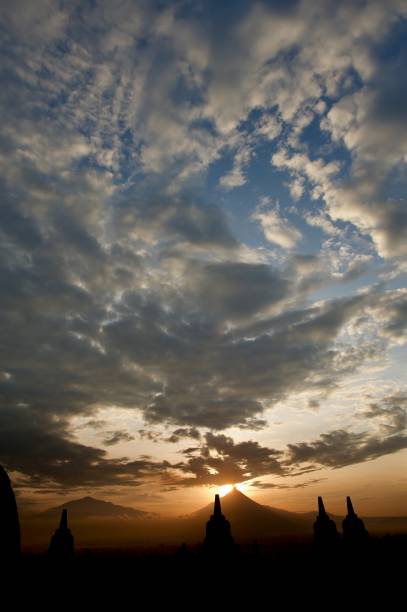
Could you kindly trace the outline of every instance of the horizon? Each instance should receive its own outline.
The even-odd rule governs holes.
[[[285,508],[278,506],[271,506],[269,503],[263,504],[259,502],[252,496],[241,490],[238,485],[223,485],[215,492],[212,495],[211,501],[206,504],[187,513],[175,513],[163,514],[156,512],[150,512],[138,506],[132,505],[124,505],[90,495],[63,500],[63,502],[51,507],[44,508],[33,513],[26,513],[25,508],[20,514],[24,519],[41,515],[49,511],[67,509],[69,518],[69,505],[76,502],[82,502],[86,500],[111,504],[119,508],[141,511],[156,517],[158,519],[185,517],[190,516],[212,506],[214,502],[215,494],[219,495],[220,500],[230,497],[234,497],[235,492],[240,493],[243,497],[260,505],[269,508],[290,512]],[[297,511],[290,511],[294,514],[310,514],[318,512],[316,499],[313,500],[315,505],[307,510]],[[343,506],[342,511],[334,512],[329,507],[328,514],[335,516],[346,516],[346,496],[343,501]],[[386,518],[407,518],[407,514],[387,515]],[[379,515],[374,515],[364,514],[363,516],[367,518],[375,518]],[[330,500],[325,501],[325,505],[330,505]],[[91,521],[91,516],[87,518]]]
[[[75,3],[19,0],[0,5],[1,88],[0,189],[0,463],[7,470],[23,514],[59,505],[58,500],[91,497],[167,516],[201,507],[232,484],[258,503],[293,512],[309,512],[320,494],[333,514],[340,515],[346,495],[356,500],[360,516],[407,516],[407,173],[407,86],[401,76],[407,68],[407,8],[404,1],[263,0],[223,3],[216,0],[79,0]]]
[[[119,552],[129,549],[143,551],[156,547],[171,546],[179,550],[180,542],[195,547],[200,545],[205,524],[207,532],[218,514],[229,526],[238,545],[256,540],[263,546],[269,546],[271,542],[284,542],[286,547],[301,542],[307,546],[312,543],[317,546],[317,533],[321,518],[320,495],[317,501],[317,507],[307,512],[291,512],[267,505],[260,504],[234,487],[222,495],[216,494],[209,504],[196,508],[192,512],[169,515],[146,513],[131,515],[133,508],[120,506],[91,497],[67,501],[46,511],[32,515],[20,515],[21,543],[23,552],[30,554],[43,554],[50,534],[62,519],[68,529],[67,535],[75,544],[76,551],[93,549],[101,551],[113,547]],[[324,499],[322,508],[323,520],[328,520],[338,530],[341,524],[344,530],[346,521],[354,521],[363,528],[366,537],[377,543],[383,538],[393,537],[395,542],[407,535],[407,517],[376,517],[362,516],[358,513],[357,500],[353,500],[353,507],[347,496],[341,513],[335,514]]]

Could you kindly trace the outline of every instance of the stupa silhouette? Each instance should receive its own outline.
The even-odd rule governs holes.
[[[21,552],[20,529],[18,513],[15,497],[9,478],[5,470],[0,465],[0,564],[6,564],[18,560]]]
[[[222,513],[221,508],[220,496],[216,493],[214,504],[214,511],[206,525],[206,536],[204,542],[204,548],[206,552],[223,555],[233,553],[235,550],[235,544],[231,532],[231,527],[229,522]]]
[[[337,530],[335,522],[328,517],[330,516],[326,513],[322,497],[318,496],[318,514],[313,526],[314,532],[314,542],[318,547],[329,548],[336,545],[338,543],[340,536]]]
[[[49,554],[56,558],[63,560],[68,560],[73,557],[74,551],[74,539],[72,533],[68,527],[67,510],[63,508],[61,515],[60,524],[51,538],[49,548]]]
[[[348,495],[347,499],[347,515],[342,523],[343,533],[343,542],[349,545],[363,545],[369,540],[369,534],[365,527],[363,520],[358,517],[354,510],[351,499]]]

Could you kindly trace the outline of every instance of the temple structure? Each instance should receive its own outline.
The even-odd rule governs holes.
[[[231,527],[229,522],[222,513],[220,498],[218,494],[215,494],[214,511],[206,525],[206,536],[204,542],[204,548],[206,552],[222,554],[232,554],[235,550],[235,544],[231,532]]]
[[[19,517],[14,493],[8,476],[5,470],[0,465],[0,563],[5,564],[18,560],[21,552],[20,533]]]
[[[318,546],[328,548],[334,546],[338,543],[340,537],[335,523],[326,512],[322,498],[323,497],[318,497],[318,516],[317,516],[313,526],[314,530],[314,543]]]
[[[354,545],[363,545],[369,540],[369,534],[365,527],[363,520],[358,517],[354,510],[351,499],[348,495],[347,500],[347,515],[342,523],[343,535],[343,539],[344,543]]]
[[[67,510],[63,509],[61,515],[60,524],[51,538],[49,548],[49,554],[62,560],[68,560],[73,557],[74,551],[74,539],[68,526],[67,514]]]

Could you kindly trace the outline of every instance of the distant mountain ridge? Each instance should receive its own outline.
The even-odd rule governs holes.
[[[67,509],[68,513],[69,519],[114,518],[118,519],[123,518],[147,518],[152,516],[152,513],[129,507],[118,505],[88,496],[82,498],[70,501],[42,512],[39,516],[43,518],[55,518],[59,516],[63,509]]]
[[[213,502],[188,515],[167,517],[137,509],[123,506],[90,497],[68,501],[31,517],[35,522],[32,532],[39,541],[49,538],[49,521],[58,524],[61,512],[65,507],[68,511],[68,520],[78,543],[82,546],[118,546],[162,544],[199,543],[204,540],[206,523],[213,512]],[[237,542],[264,541],[297,538],[312,538],[313,526],[317,512],[296,513],[261,504],[235,489],[221,498],[222,512],[231,524],[232,535]],[[370,533],[407,533],[407,517],[365,517],[360,515]],[[343,517],[329,513],[340,531]]]

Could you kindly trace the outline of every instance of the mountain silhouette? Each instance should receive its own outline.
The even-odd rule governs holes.
[[[52,518],[59,517],[63,509],[67,509],[71,519],[81,519],[102,518],[106,519],[133,518],[147,518],[153,514],[137,509],[118,505],[88,496],[85,497],[67,502],[59,506],[53,507],[41,513],[41,518]]]
[[[23,515],[23,527],[26,547],[37,551],[48,545],[49,539],[60,519],[62,510],[66,508],[77,547],[146,546],[162,544],[179,545],[182,541],[191,544],[203,543],[205,536],[205,526],[213,511],[213,501],[204,507],[190,514],[176,517],[157,514],[119,505],[90,497],[70,501],[41,513]],[[230,523],[234,539],[238,542],[264,541],[305,537],[311,539],[317,510],[305,513],[295,513],[260,504],[238,490],[235,489],[221,498],[222,512]],[[407,533],[407,517],[362,517],[370,533]],[[343,518],[329,513],[339,528]]]
[[[298,514],[259,504],[235,488],[227,494],[221,498],[222,512],[231,524],[234,536],[240,539],[283,536],[309,533],[311,528],[310,521]],[[188,517],[190,523],[198,523],[201,527],[208,519],[213,510],[213,502]]]

